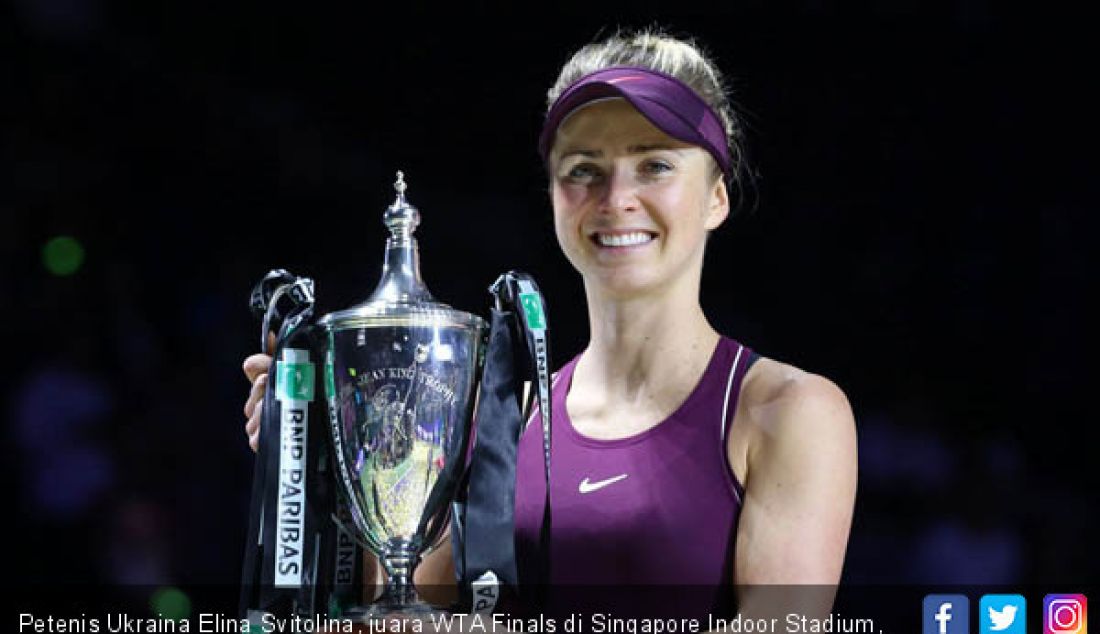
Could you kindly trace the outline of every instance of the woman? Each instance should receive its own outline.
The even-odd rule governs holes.
[[[840,576],[850,525],[856,485],[856,445],[853,416],[843,392],[827,379],[761,356],[715,331],[700,308],[700,282],[707,236],[731,214],[730,188],[739,184],[741,134],[716,68],[693,43],[658,33],[617,35],[579,50],[563,69],[549,96],[550,106],[539,145],[549,174],[556,233],[563,252],[584,280],[591,337],[586,349],[559,372],[554,387],[554,523],[550,580],[554,584],[658,584],[706,588],[692,596],[682,613],[697,614],[721,612],[734,583],[741,611],[764,613],[752,588],[767,584],[837,584]],[[540,437],[533,425],[520,441],[515,509],[519,565],[533,560],[543,500]],[[256,448],[260,397],[269,359],[258,354],[245,361],[245,372],[255,386],[245,406],[250,444]],[[454,583],[447,550],[430,554],[418,570],[418,584]],[[828,610],[831,594],[816,608]]]

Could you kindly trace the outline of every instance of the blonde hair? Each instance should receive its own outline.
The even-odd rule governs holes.
[[[602,40],[588,44],[577,50],[562,68],[556,81],[546,94],[548,111],[564,90],[583,76],[607,68],[619,66],[634,66],[652,69],[674,77],[693,89],[718,115],[724,127],[731,160],[731,179],[742,194],[743,176],[747,175],[751,183],[753,174],[746,164],[742,121],[734,109],[725,78],[700,44],[691,38],[673,36],[658,28],[653,27],[631,32],[619,31]]]

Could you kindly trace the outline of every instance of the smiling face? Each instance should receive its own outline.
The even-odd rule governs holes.
[[[555,228],[563,252],[593,290],[610,297],[624,298],[662,292],[688,284],[698,287],[707,232],[717,227],[729,213],[728,197],[723,181],[716,176],[715,163],[705,150],[667,136],[622,98],[590,103],[570,115],[558,129],[550,159]]]

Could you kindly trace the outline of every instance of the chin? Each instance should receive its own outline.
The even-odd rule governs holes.
[[[658,279],[653,276],[647,276],[635,270],[625,270],[613,272],[604,271],[584,277],[586,285],[598,295],[616,299],[624,299],[651,294],[661,286]]]

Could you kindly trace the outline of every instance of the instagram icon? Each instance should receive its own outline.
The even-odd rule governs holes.
[[[1087,601],[1085,596],[1081,594],[1051,594],[1044,597],[1043,606],[1044,634],[1087,634]]]

